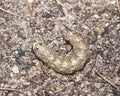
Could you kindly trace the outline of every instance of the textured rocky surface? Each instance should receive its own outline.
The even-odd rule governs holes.
[[[32,4],[32,8],[29,3],[25,0],[1,0],[0,3],[1,8],[0,9],[0,87],[9,88],[13,88],[17,89],[22,90],[29,96],[90,96],[120,96],[120,91],[108,83],[106,81],[95,74],[94,71],[95,70],[109,80],[119,88],[120,84],[120,21],[117,3],[116,4],[116,0],[108,1],[110,0],[90,0],[84,0],[86,1],[78,0],[35,0]],[[38,41],[46,45],[53,50],[56,54],[64,57],[68,52],[68,54],[73,51],[73,47],[70,43],[65,40],[59,30],[59,27],[61,24],[67,26],[71,30],[73,30],[83,36],[90,46],[90,60],[82,71],[79,71],[72,75],[62,75],[57,73],[45,66],[43,62],[37,58],[31,55],[26,55],[26,52],[31,52],[31,48],[33,44]],[[25,95],[18,92],[12,91],[4,91],[0,89],[0,95],[3,96],[23,96]]]

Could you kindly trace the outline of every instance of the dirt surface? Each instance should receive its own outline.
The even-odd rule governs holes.
[[[120,96],[120,18],[120,14],[118,11],[117,0],[82,0],[36,0],[31,4],[28,3],[27,0],[0,0],[0,96]],[[32,55],[31,49],[33,43],[38,41],[45,44],[51,48],[59,55],[64,56],[66,52],[72,51],[72,46],[65,41],[61,34],[59,29],[61,25],[64,25],[71,30],[79,33],[85,38],[88,43],[90,47],[90,59],[82,71],[77,72],[72,75],[62,75],[57,73],[45,66],[43,62]],[[25,92],[20,94],[20,91]],[[8,88],[10,89],[3,89]]]

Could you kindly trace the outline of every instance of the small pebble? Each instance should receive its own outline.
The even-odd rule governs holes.
[[[85,25],[82,25],[82,26],[85,30],[89,30],[89,27]]]
[[[67,0],[68,3],[73,3],[77,2],[77,0]]]
[[[14,65],[12,69],[13,73],[19,73],[19,69],[18,66]]]
[[[28,3],[33,3],[33,0],[28,0]]]
[[[20,47],[20,48],[23,52],[28,50],[27,46],[23,43]]]
[[[99,15],[96,14],[92,16],[95,18],[98,19],[100,18]]]

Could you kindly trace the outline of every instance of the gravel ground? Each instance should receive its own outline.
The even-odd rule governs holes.
[[[28,3],[27,0],[1,0],[0,3],[0,96],[120,96],[120,35],[120,13],[118,12],[118,8],[116,0],[81,0],[36,0],[31,4]],[[64,56],[66,52],[72,50],[72,46],[70,44],[66,44],[66,42],[59,31],[60,25],[64,25],[73,30],[80,33],[86,40],[89,44],[90,48],[90,59],[83,70],[76,73],[72,75],[62,75],[57,73],[45,66],[43,62],[32,55],[31,49],[34,42],[39,41],[45,44],[54,50],[59,55]],[[22,91],[23,93],[19,93]]]

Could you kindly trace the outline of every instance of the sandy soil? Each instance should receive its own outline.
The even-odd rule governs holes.
[[[120,96],[120,34],[120,14],[118,10],[117,0],[68,0],[36,0],[31,4],[28,3],[27,0],[0,0],[0,96]],[[88,43],[90,47],[90,59],[83,70],[76,73],[72,75],[62,75],[57,73],[53,70],[48,68],[42,61],[37,59],[33,54],[31,50],[33,43],[38,41],[45,44],[51,48],[59,55],[64,56],[66,52],[72,50],[72,46],[66,43],[59,30],[60,25],[64,25],[72,30],[82,35]]]

